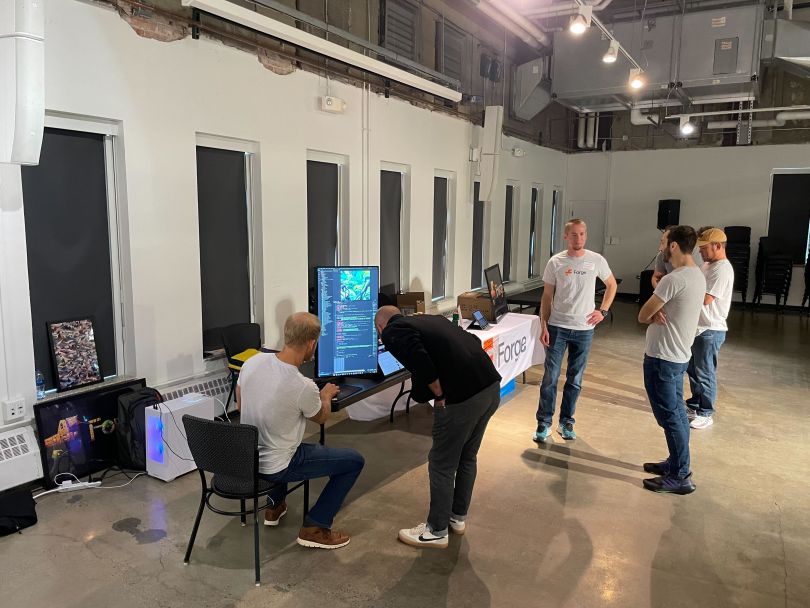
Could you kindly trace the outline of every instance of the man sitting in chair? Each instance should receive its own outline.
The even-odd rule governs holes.
[[[306,517],[297,539],[298,544],[307,547],[334,549],[347,545],[350,539],[348,535],[332,529],[333,519],[364,466],[364,457],[355,450],[302,443],[307,419],[319,424],[326,422],[330,415],[332,398],[338,393],[338,387],[329,383],[319,392],[314,382],[301,374],[298,369],[303,363],[313,359],[320,333],[320,320],[310,313],[298,312],[287,318],[284,328],[284,346],[280,353],[261,353],[247,360],[241,370],[236,391],[237,406],[241,413],[241,422],[258,427],[259,459],[260,478],[278,484],[269,495],[270,502],[265,513],[264,525],[277,526],[286,511],[285,497],[288,483],[329,476],[329,480],[315,504]]]

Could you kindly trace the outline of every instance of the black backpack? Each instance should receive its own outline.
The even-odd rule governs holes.
[[[0,493],[0,536],[3,536],[18,532],[37,523],[37,517],[35,509],[35,502],[32,497],[31,492],[26,490],[11,490],[4,493]]]
[[[118,461],[119,466],[126,469],[141,470],[146,470],[146,452],[145,411],[146,407],[162,402],[164,397],[156,390],[148,387],[124,394],[118,397],[117,449]]]

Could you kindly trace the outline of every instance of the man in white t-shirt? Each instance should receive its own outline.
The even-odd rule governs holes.
[[[546,353],[534,441],[540,443],[549,438],[555,407],[558,381],[565,352],[568,349],[568,364],[559,419],[558,431],[565,440],[576,439],[574,428],[574,414],[589,353],[595,326],[604,320],[616,294],[617,284],[604,257],[597,253],[585,249],[587,226],[582,219],[572,219],[565,224],[564,235],[568,249],[551,257],[543,274],[544,288],[541,303],[541,342],[546,349]],[[600,309],[595,309],[595,293],[597,276],[605,283],[606,289]]]
[[[333,520],[364,466],[363,456],[353,449],[327,447],[322,445],[302,443],[307,419],[322,425],[330,416],[332,398],[338,394],[338,386],[329,383],[319,392],[314,382],[301,374],[297,368],[314,357],[321,329],[319,318],[309,313],[300,312],[292,315],[285,321],[283,349],[278,353],[262,353],[249,358],[241,368],[236,393],[241,423],[256,426],[259,434],[259,473],[261,478],[277,484],[270,493],[264,524],[275,527],[286,512],[285,497],[288,483],[329,476],[329,480],[315,504],[306,516],[297,539],[298,544],[307,547],[334,549],[347,545],[350,539],[348,535],[332,529]]]
[[[721,229],[711,228],[700,234],[697,242],[703,262],[701,269],[706,279],[706,291],[695,340],[692,346],[692,356],[687,370],[692,396],[686,400],[687,414],[691,421],[690,426],[694,429],[703,429],[713,425],[717,392],[716,370],[718,353],[725,340],[728,327],[726,320],[730,310],[734,281],[734,270],[726,255],[726,247],[727,237]]]
[[[644,470],[657,476],[643,481],[644,488],[653,491],[688,495],[696,489],[691,476],[689,445],[689,422],[683,406],[683,379],[691,354],[691,347],[696,333],[706,287],[704,275],[695,264],[692,255],[697,236],[693,228],[686,226],[676,226],[669,231],[666,253],[674,269],[660,280],[653,294],[640,310],[637,320],[648,325],[643,368],[645,388],[656,420],[664,431],[669,452],[668,458],[661,462],[644,463]]]

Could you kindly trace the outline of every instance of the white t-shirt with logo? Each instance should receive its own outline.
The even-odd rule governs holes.
[[[648,356],[675,363],[688,363],[691,357],[691,349],[695,336],[706,290],[706,284],[704,276],[700,269],[694,266],[683,266],[675,269],[660,280],[654,294],[664,302],[663,310],[667,319],[666,324],[651,323],[647,329],[645,352]]]
[[[587,318],[595,309],[595,292],[597,275],[603,282],[613,275],[604,256],[589,250],[584,250],[584,254],[578,257],[570,256],[566,250],[551,257],[546,266],[543,276],[544,284],[554,286],[555,288],[549,320],[549,324],[558,327],[575,330],[591,330],[594,326],[587,323]]]
[[[238,381],[241,405],[240,422],[258,427],[259,461],[259,472],[265,474],[275,473],[286,469],[303,438],[307,419],[319,413],[321,409],[320,395],[317,387],[313,381],[303,376],[295,366],[282,362],[273,353],[260,353],[248,359],[241,368]]]
[[[706,293],[714,297],[713,302],[703,306],[701,313],[697,331],[698,335],[707,330],[728,331],[727,320],[731,305],[734,279],[734,271],[732,265],[726,258],[712,263],[706,261],[701,268],[706,280]]]

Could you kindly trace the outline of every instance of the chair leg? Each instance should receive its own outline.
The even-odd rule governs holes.
[[[240,517],[241,525],[244,526],[246,525],[246,517],[245,513],[246,507],[245,501],[244,499],[240,499],[240,509],[242,513]]]
[[[309,511],[309,490],[310,492],[309,479],[304,480],[304,496],[303,513],[303,517],[305,521]]]
[[[258,497],[254,496],[253,503],[254,529],[254,547],[255,569],[255,585],[258,586],[261,584],[260,571],[259,536],[258,503]]]
[[[187,549],[184,559],[184,564],[188,564],[198,530],[201,519],[205,506],[205,492],[203,492],[195,521]]]

